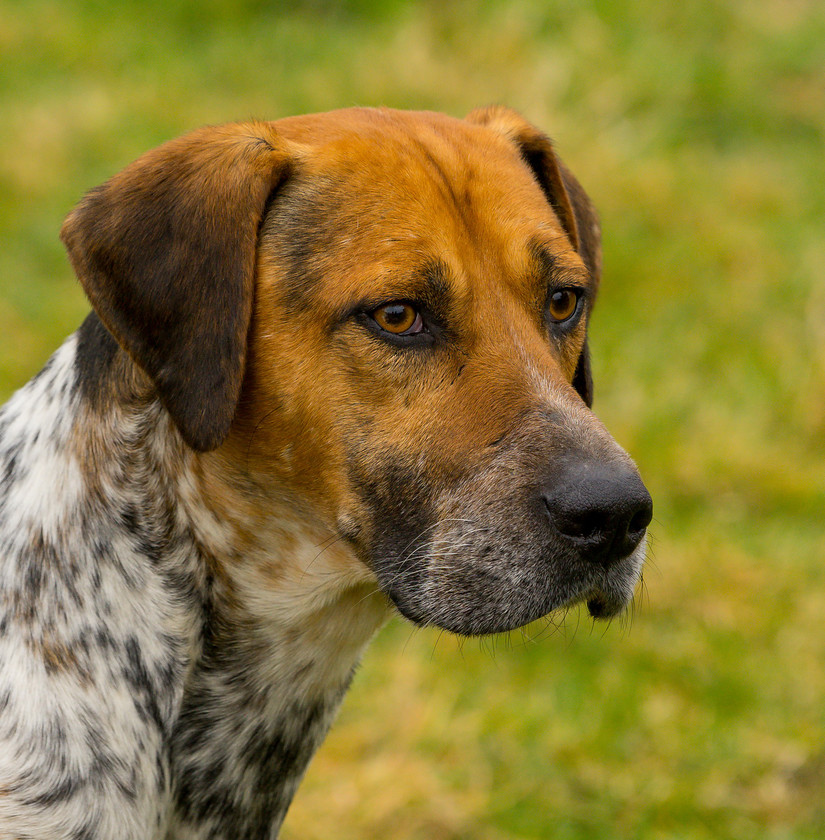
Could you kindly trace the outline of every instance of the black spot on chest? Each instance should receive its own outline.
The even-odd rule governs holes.
[[[16,479],[19,454],[19,450],[13,449],[8,453],[6,462],[3,468],[3,472],[2,481],[3,485],[11,485]]]

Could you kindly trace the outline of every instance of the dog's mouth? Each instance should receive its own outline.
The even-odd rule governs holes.
[[[511,564],[502,562],[489,564],[474,555],[462,558],[453,555],[449,566],[429,556],[415,569],[407,566],[403,574],[382,575],[385,591],[401,614],[418,626],[435,626],[462,636],[481,636],[507,632],[580,604],[585,606],[593,620],[609,620],[623,613],[632,599],[639,579],[645,550],[641,548],[609,568],[596,570],[581,563],[548,565],[546,558],[534,558]]]

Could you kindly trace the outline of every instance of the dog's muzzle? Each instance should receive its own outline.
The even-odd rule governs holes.
[[[621,613],[632,599],[644,562],[646,530],[652,519],[652,500],[632,461],[595,421],[573,430],[563,414],[535,413],[501,443],[492,459],[440,497],[436,509],[413,523],[404,523],[410,507],[393,510],[392,527],[382,529],[382,534],[403,534],[403,546],[393,536],[379,544],[375,568],[382,586],[403,614],[419,624],[433,624],[464,635],[480,635],[513,629],[578,602],[586,602],[592,617],[607,618]],[[394,498],[404,498],[399,486]]]
[[[560,540],[567,543],[586,562],[602,568],[608,573],[605,580],[610,580],[610,570],[615,566],[621,580],[620,568],[623,563],[631,568],[635,565],[631,560],[644,552],[643,542],[652,517],[652,500],[635,467],[626,463],[606,463],[580,457],[569,459],[562,464],[554,479],[543,488],[542,496],[551,525]],[[587,598],[588,611],[595,618],[607,618],[624,608],[624,595],[611,596],[606,588],[590,594]]]

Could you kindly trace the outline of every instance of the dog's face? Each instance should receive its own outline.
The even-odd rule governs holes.
[[[101,317],[132,357],[149,373],[182,433],[196,449],[219,447],[229,460],[266,479],[273,493],[287,494],[351,545],[401,612],[414,621],[472,635],[514,628],[578,600],[587,600],[593,615],[612,615],[625,607],[640,574],[651,502],[632,463],[590,411],[591,389],[585,332],[599,282],[598,225],[577,181],[558,163],[547,140],[511,112],[492,108],[460,121],[436,115],[357,110],[270,123],[261,142],[275,159],[266,166],[248,141],[243,150],[251,176],[237,175],[237,154],[226,177],[251,180],[257,209],[219,222],[242,227],[220,251],[210,239],[225,236],[217,223],[197,232],[199,276],[243,274],[244,292],[220,292],[223,315],[207,303],[176,303],[177,319],[210,322],[202,338],[169,339],[174,348],[156,350],[166,336],[147,339],[146,314],[138,330],[110,291],[135,296],[133,280],[125,290],[107,243],[105,261],[78,243],[100,236],[102,211],[88,198],[63,232],[79,273]],[[173,170],[188,153],[187,177],[154,201],[160,208],[194,206],[198,199],[181,197],[204,170],[204,192],[217,187],[224,154],[183,147],[147,164],[142,173]],[[181,406],[180,391],[208,375],[198,353],[223,370],[219,384],[233,395],[215,397],[217,422]],[[170,360],[187,353],[177,367],[195,366],[186,377],[169,374]],[[230,211],[192,210],[191,225],[204,227],[200,218]],[[109,221],[105,238],[132,241]],[[107,206],[126,186],[112,181]],[[143,243],[170,235],[141,233]],[[219,197],[200,200],[217,209]]]

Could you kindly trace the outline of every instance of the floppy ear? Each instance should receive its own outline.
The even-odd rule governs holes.
[[[292,159],[285,144],[265,122],[203,128],[150,151],[100,187],[90,192],[67,218],[60,233],[76,273],[99,318],[133,360],[147,373],[185,441],[196,450],[207,451],[222,443],[234,416],[244,373],[247,333],[251,314],[257,237],[270,195],[288,175]]]
[[[467,116],[468,121],[488,126],[500,132],[516,145],[524,161],[528,165],[563,227],[570,241],[588,269],[597,289],[601,275],[601,230],[597,214],[588,196],[577,180],[555,153],[550,139],[513,110],[498,106],[473,111]],[[585,340],[572,383],[587,405],[592,406],[593,390],[588,344]]]
[[[572,384],[583,400],[588,407],[592,407],[593,399],[593,384],[588,341],[585,339],[573,377]]]

